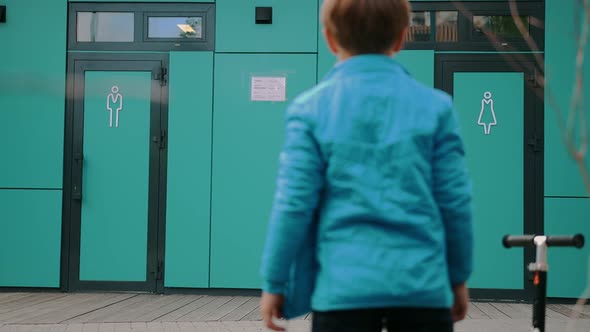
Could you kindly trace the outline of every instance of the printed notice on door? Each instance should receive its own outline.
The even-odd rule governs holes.
[[[251,79],[251,101],[263,101],[282,102],[286,101],[286,77],[256,77],[252,76]]]

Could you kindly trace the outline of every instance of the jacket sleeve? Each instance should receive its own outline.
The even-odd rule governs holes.
[[[463,142],[460,133],[455,111],[449,99],[447,108],[439,114],[438,125],[434,140],[433,171],[433,193],[439,208],[445,230],[447,253],[447,259],[451,284],[454,286],[466,282],[472,272],[473,248],[472,213],[471,209],[472,187],[465,163]]]
[[[264,281],[263,290],[270,293],[283,294],[289,275],[291,265],[297,254],[298,250],[304,243],[314,218],[324,181],[324,165],[317,142],[313,134],[313,120],[309,113],[300,105],[291,105],[287,111],[286,128],[286,139],[279,160],[279,169],[276,189],[265,246],[262,259],[261,272]]]

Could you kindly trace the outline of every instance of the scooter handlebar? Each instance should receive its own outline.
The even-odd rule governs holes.
[[[585,240],[583,234],[577,234],[572,236],[546,236],[546,245],[551,246],[572,247],[581,248],[584,246]],[[534,238],[540,235],[505,235],[502,242],[505,248],[518,247],[525,247],[534,246]]]
[[[559,246],[570,247],[583,248],[585,241],[583,234],[577,234],[572,236],[551,236],[547,237],[547,246]]]
[[[534,239],[536,235],[507,235],[503,237],[503,239],[502,244],[503,242],[504,247],[508,248],[515,247],[523,247],[534,246]]]

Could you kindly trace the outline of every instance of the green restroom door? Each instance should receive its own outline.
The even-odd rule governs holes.
[[[163,177],[164,147],[162,100],[163,82],[158,75],[165,64],[161,61],[75,61],[72,180],[72,227],[74,258],[70,273],[70,286],[76,290],[126,290],[156,292],[161,278],[161,250],[158,240],[163,241],[164,236],[158,236],[159,229],[163,228],[163,221],[160,217],[160,188]]]
[[[522,298],[529,287],[525,267],[532,259],[530,250],[524,253],[522,249],[505,249],[501,244],[502,237],[507,234],[537,233],[542,231],[543,174],[542,169],[542,105],[535,96],[539,91],[529,79],[535,75],[532,62],[521,63],[515,66],[505,62],[500,55],[446,55],[437,55],[438,76],[436,80],[438,87],[452,94],[465,144],[467,164],[473,181],[473,200],[475,247],[474,273],[468,283],[475,296],[488,296],[510,298]]]

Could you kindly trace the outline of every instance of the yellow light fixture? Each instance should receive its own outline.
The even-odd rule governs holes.
[[[186,24],[177,24],[178,28],[184,32],[187,33],[196,33],[196,31],[190,25]]]

